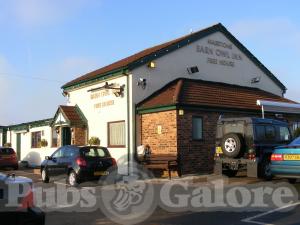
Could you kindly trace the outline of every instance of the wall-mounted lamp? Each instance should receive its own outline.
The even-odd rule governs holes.
[[[251,79],[251,84],[258,83],[260,82],[261,78],[262,77],[256,77]]]
[[[191,66],[193,67],[189,67],[187,68],[188,74],[191,74],[199,72],[199,70],[197,66]]]
[[[69,93],[67,91],[63,91],[62,94],[64,97],[69,97]]]
[[[147,66],[149,67],[147,68],[156,68],[156,63],[154,61],[150,61]]]
[[[145,78],[139,78],[138,83],[137,81],[137,86],[139,86],[143,88],[144,90],[146,87],[147,83]]]

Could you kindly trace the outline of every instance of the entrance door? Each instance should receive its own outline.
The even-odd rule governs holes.
[[[21,160],[21,133],[17,133],[16,140],[17,138],[16,149],[18,160]]]
[[[69,127],[63,127],[62,130],[62,146],[69,145],[71,145],[71,128]]]

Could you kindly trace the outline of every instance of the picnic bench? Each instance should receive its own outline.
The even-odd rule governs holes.
[[[150,154],[144,157],[145,158],[140,159],[140,163],[146,168],[151,169],[157,169],[168,170],[169,179],[171,179],[171,171],[177,171],[178,175],[181,176],[181,174],[180,161],[178,156],[173,154]]]

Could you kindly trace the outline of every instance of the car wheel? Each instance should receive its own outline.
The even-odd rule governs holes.
[[[288,180],[290,184],[295,184],[297,180],[296,178],[289,178]]]
[[[261,169],[260,176],[266,180],[268,181],[272,180],[273,176],[271,172],[271,161],[270,163],[269,157],[266,157],[263,161],[261,165]]]
[[[19,166],[17,165],[13,167],[14,170],[18,170],[19,168]]]
[[[242,146],[242,139],[239,135],[235,134],[226,134],[222,140],[222,146],[223,154],[228,157],[233,158],[237,157],[240,153]]]
[[[235,177],[238,172],[238,170],[233,170],[227,169],[229,170],[224,170],[223,173],[225,175],[228,177]]]
[[[68,184],[73,187],[75,187],[79,185],[79,181],[77,177],[77,173],[76,175],[75,171],[72,170],[72,172],[71,170],[68,176]]]
[[[49,177],[47,172],[45,168],[43,169],[42,170],[41,175],[43,183],[49,183]]]

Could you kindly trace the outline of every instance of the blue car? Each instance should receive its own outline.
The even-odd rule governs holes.
[[[295,183],[300,176],[300,137],[298,137],[288,145],[287,146],[283,146],[276,148],[271,157],[271,172],[275,177],[279,177],[286,178],[288,179],[290,183]]]

